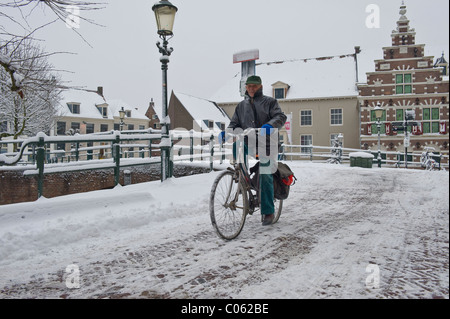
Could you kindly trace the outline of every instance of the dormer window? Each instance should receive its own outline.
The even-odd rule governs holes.
[[[126,110],[125,113],[126,113],[126,117],[131,118],[131,110]]]
[[[78,103],[67,103],[67,105],[69,109],[72,114],[80,114],[80,104]]]
[[[210,120],[203,120],[204,123],[208,129],[213,129],[214,127],[214,121]]]
[[[287,93],[290,87],[288,84],[284,83],[279,81],[273,84],[272,83],[273,91],[273,97],[276,99],[285,99],[287,95]]]
[[[103,118],[107,118],[108,116],[108,110],[107,106],[97,106],[97,108],[99,111]]]
[[[221,130],[224,131],[225,129],[225,125],[226,127],[225,123],[221,122],[216,122],[217,127]]]
[[[278,89],[274,89],[274,98],[277,99],[284,99],[285,97],[285,89],[283,88],[276,88]]]

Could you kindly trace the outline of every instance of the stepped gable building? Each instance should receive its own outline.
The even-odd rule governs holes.
[[[367,72],[367,84],[358,84],[359,94],[359,102],[361,106],[361,148],[377,150],[378,146],[378,131],[374,109],[379,103],[385,110],[382,120],[381,133],[381,147],[382,151],[403,153],[405,149],[404,143],[405,132],[395,132],[393,122],[404,122],[406,110],[414,110],[418,126],[409,127],[410,141],[408,152],[421,153],[425,147],[433,147],[435,154],[448,155],[449,151],[449,95],[448,64],[443,56],[434,62],[434,57],[425,55],[425,44],[416,44],[416,34],[414,29],[410,27],[410,22],[406,16],[407,8],[403,4],[400,9],[400,17],[397,23],[397,29],[392,32],[392,46],[383,48],[384,59],[375,61],[375,72]],[[420,161],[419,157],[408,157],[408,161]],[[388,159],[397,160],[397,155],[389,155]],[[405,160],[402,154],[400,160]]]

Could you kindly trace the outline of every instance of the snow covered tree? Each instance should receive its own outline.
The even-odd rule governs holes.
[[[48,57],[55,53],[48,53],[41,50],[39,42],[43,39],[35,39],[36,33],[50,24],[61,21],[66,24],[76,18],[82,19],[91,23],[95,22],[73,14],[75,7],[77,12],[84,10],[96,10],[102,8],[103,3],[74,0],[9,0],[0,2],[0,130],[4,131],[6,127],[7,132],[0,132],[0,138],[4,136],[12,136],[17,137],[24,134],[35,134],[40,131],[48,132],[49,126],[56,113],[55,107],[58,102],[58,97],[61,89],[69,87],[63,86],[55,71],[48,61]],[[31,26],[27,18],[36,12],[38,8],[44,9],[49,8],[53,13],[54,19],[37,26]],[[72,28],[80,37],[84,39],[76,28]]]
[[[8,131],[1,133],[2,137],[7,136],[14,136],[15,140],[19,135],[34,135],[40,131],[48,132],[53,119],[56,114],[56,106],[59,101],[59,96],[61,89],[61,82],[53,70],[47,59],[48,54],[44,52],[33,44],[30,40],[21,41],[18,47],[16,43],[0,45],[0,64],[3,66],[0,69],[0,122],[4,122],[9,123]]]

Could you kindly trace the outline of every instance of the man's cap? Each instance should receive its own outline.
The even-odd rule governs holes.
[[[247,82],[246,80],[246,85],[252,84],[261,85],[262,85],[262,82],[261,77],[255,75],[253,76],[248,77]]]

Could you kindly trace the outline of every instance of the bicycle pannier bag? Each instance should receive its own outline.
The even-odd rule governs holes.
[[[289,166],[281,162],[278,162],[278,168],[277,172],[273,174],[274,188],[274,196],[276,199],[283,200],[287,199],[289,195],[290,187],[295,184],[296,178]]]
[[[294,185],[297,179],[292,171],[289,166],[283,163],[278,162],[278,169],[276,173],[272,174],[273,176],[274,193],[274,197],[279,200],[284,200],[288,198],[291,185]],[[255,166],[250,169],[251,175],[254,175],[251,180],[254,187],[259,187],[259,161]]]

